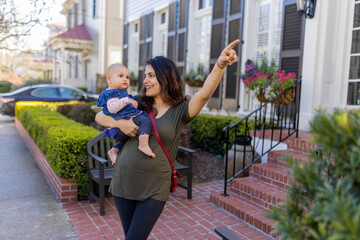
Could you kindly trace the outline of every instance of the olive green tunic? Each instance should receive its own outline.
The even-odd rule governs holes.
[[[142,201],[151,198],[161,201],[166,201],[169,196],[171,181],[171,168],[167,158],[161,147],[158,143],[152,131],[150,132],[149,144],[156,157],[154,158],[148,156],[138,150],[138,146],[139,142],[137,137],[131,138],[124,145],[117,158],[112,179],[109,190],[113,195],[131,200],[137,200]],[[192,120],[188,114],[188,109],[189,101],[187,100],[176,106],[169,108],[165,114],[158,119],[155,120],[158,132],[170,155],[173,161],[175,159],[182,128]]]

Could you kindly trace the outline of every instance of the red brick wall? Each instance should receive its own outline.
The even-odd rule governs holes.
[[[76,202],[78,193],[77,190],[77,184],[73,183],[66,179],[57,176],[49,165],[49,161],[41,150],[36,144],[33,139],[28,133],[20,121],[15,117],[15,125],[21,137],[22,137],[28,148],[34,157],[38,165],[42,171],[46,179],[52,190],[55,194],[57,199],[62,203],[71,202]]]

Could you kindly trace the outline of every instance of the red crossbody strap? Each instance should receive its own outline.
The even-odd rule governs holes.
[[[156,138],[164,152],[168,159],[171,166],[172,172],[176,175],[178,175],[177,171],[175,169],[174,165],[168,152],[166,148],[159,135],[156,127],[154,115],[152,109],[149,113],[152,127],[154,134]]]

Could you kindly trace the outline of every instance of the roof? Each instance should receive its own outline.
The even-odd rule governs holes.
[[[74,39],[87,40],[91,41],[92,40],[87,28],[84,24],[80,25],[79,25],[65,32],[54,37],[55,38],[65,38]]]

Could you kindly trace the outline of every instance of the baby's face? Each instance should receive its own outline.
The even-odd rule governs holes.
[[[115,67],[109,74],[110,78],[110,80],[108,83],[110,88],[112,88],[124,90],[128,88],[130,83],[129,76],[129,71],[127,68],[118,66],[119,67]]]

